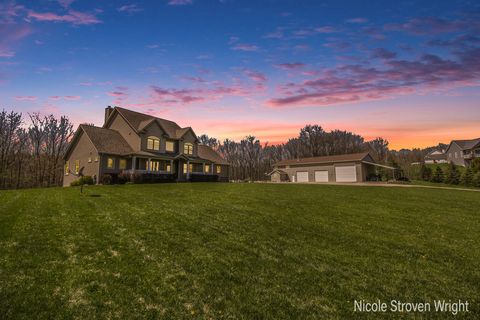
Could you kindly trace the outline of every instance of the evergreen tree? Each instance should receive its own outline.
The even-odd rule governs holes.
[[[458,185],[460,182],[460,174],[455,164],[451,163],[450,163],[447,169],[445,180],[446,183],[451,184]]]
[[[431,180],[432,172],[431,168],[426,166],[423,162],[420,168],[420,179],[425,181],[429,181]]]
[[[444,177],[443,170],[438,166],[437,166],[433,174],[431,181],[433,182],[440,183],[444,181]]]
[[[461,184],[465,185],[466,186],[471,186],[473,181],[473,172],[471,168],[469,166],[464,172],[461,177]]]

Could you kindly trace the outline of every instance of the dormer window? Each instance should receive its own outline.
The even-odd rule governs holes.
[[[185,143],[184,146],[184,154],[191,155],[193,155],[193,144],[189,143]]]
[[[147,149],[152,150],[156,150],[157,152],[160,148],[160,139],[156,137],[152,136],[151,136],[147,138]]]

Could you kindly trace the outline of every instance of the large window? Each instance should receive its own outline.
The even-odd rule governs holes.
[[[125,159],[120,159],[119,162],[119,169],[123,170],[126,169],[127,165],[127,160]]]
[[[205,173],[210,173],[210,164],[205,164]]]
[[[150,163],[150,171],[156,171],[154,172],[163,171],[170,171],[171,169],[170,162],[165,160],[151,160]]]
[[[174,152],[175,148],[174,141],[167,140],[166,143],[166,151],[169,152]]]
[[[107,158],[107,168],[110,169],[114,169],[115,167],[115,159],[111,157]]]
[[[216,173],[219,174],[221,173],[222,169],[220,165],[216,165]]]
[[[159,138],[152,136],[151,136],[147,138],[147,149],[152,150],[156,150],[157,152],[160,148],[160,142]]]
[[[189,143],[185,143],[184,146],[184,154],[192,155],[193,153],[193,144]]]
[[[69,175],[69,163],[67,160],[65,163],[65,175]]]
[[[78,174],[80,169],[80,160],[75,160],[75,174]]]

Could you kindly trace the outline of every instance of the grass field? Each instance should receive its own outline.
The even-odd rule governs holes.
[[[186,318],[301,319],[340,319],[365,318],[365,315],[353,314],[353,299],[420,302],[436,299],[467,300],[471,303],[469,318],[480,318],[480,194],[476,192],[419,188],[369,187],[282,184],[184,184],[104,186],[90,187],[81,196],[78,188],[0,191],[0,319]],[[431,318],[451,318],[451,314],[431,314]]]

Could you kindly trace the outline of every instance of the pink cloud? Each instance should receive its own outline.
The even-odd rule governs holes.
[[[32,11],[29,11],[27,17],[32,18],[39,21],[64,22],[71,23],[75,25],[88,25],[101,23],[102,21],[97,18],[94,14],[76,11],[71,9],[64,15],[60,15],[56,13],[50,12],[41,13]]]
[[[305,64],[299,62],[296,62],[292,63],[286,63],[276,64],[275,67],[287,70],[297,69],[301,68],[305,66]]]
[[[189,5],[193,4],[193,0],[171,0],[167,3],[170,5]]]
[[[345,103],[383,99],[398,95],[416,92],[423,90],[430,91],[438,88],[459,86],[478,85],[480,78],[480,64],[477,58],[480,53],[480,49],[472,49],[458,54],[458,61],[446,60],[434,55],[423,55],[420,59],[411,61],[403,60],[393,60],[394,55],[388,52],[389,60],[385,60],[386,69],[378,69],[370,66],[354,65],[342,65],[332,69],[324,70],[319,77],[299,83],[289,83],[284,85],[280,89],[284,96],[280,98],[275,98],[268,101],[269,105],[274,107],[299,106],[322,106]]]
[[[313,29],[318,33],[333,33],[338,31],[334,28],[330,26],[323,26],[325,27],[320,27]]]
[[[246,69],[245,68],[244,73],[245,75],[253,81],[258,82],[263,82],[267,81],[267,77],[262,73],[257,71]]]
[[[346,22],[349,23],[361,24],[369,22],[368,21],[368,19],[364,18],[359,17],[355,18],[347,19]]]
[[[61,97],[59,96],[50,96],[49,99],[52,100],[57,101],[61,99]]]
[[[18,24],[9,23],[5,24],[0,23],[0,57],[6,58],[10,58],[15,56],[15,51],[11,48],[22,39],[30,35],[32,31],[30,27],[26,25],[22,24],[18,25]]]
[[[112,92],[107,92],[107,95],[114,97],[122,97],[127,96],[127,93],[126,93],[119,91],[110,91]]]
[[[17,96],[16,95],[15,100],[22,101],[35,101],[39,98],[35,96]]]
[[[79,96],[64,96],[63,98],[68,101],[72,101],[79,100],[82,98]]]
[[[258,51],[259,47],[255,45],[249,44],[237,44],[230,48],[233,50],[240,51],[244,51],[251,52]]]

